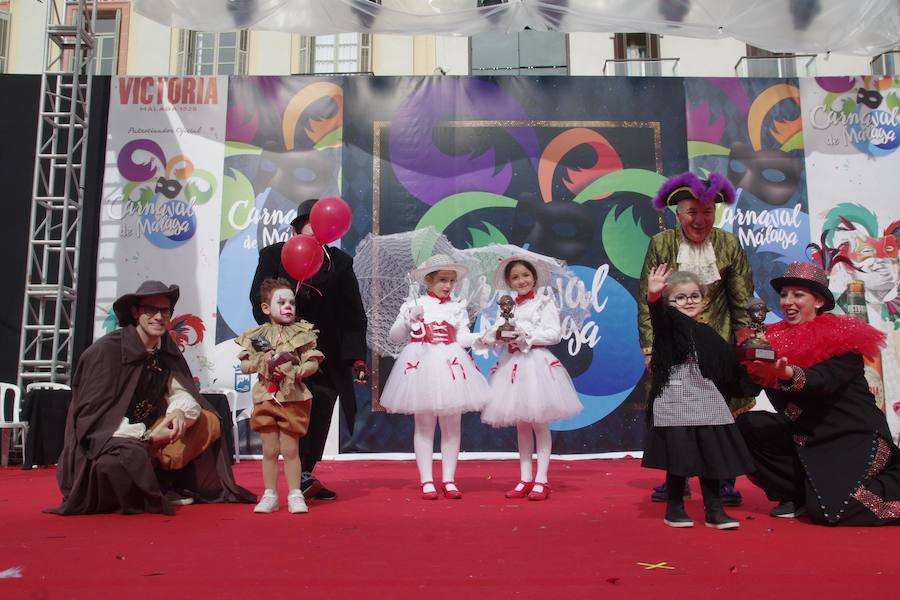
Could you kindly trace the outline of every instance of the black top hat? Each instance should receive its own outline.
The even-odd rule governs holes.
[[[142,283],[134,293],[126,294],[118,298],[113,304],[113,310],[120,326],[133,325],[137,323],[131,312],[131,307],[135,305],[142,299],[147,297],[160,295],[169,297],[173,309],[180,295],[180,291],[178,285],[172,285],[168,286],[159,281],[147,280]]]
[[[826,273],[823,269],[812,263],[797,261],[789,264],[786,268],[783,276],[771,280],[771,285],[779,294],[784,286],[795,286],[807,289],[824,299],[825,303],[819,312],[827,312],[835,308],[835,299],[828,285],[828,278]]]
[[[313,207],[319,199],[313,198],[304,201],[298,206],[297,215],[290,223],[293,228],[298,234],[309,219]]]

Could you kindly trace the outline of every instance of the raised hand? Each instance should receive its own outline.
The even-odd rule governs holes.
[[[650,269],[648,277],[648,286],[647,290],[648,296],[648,300],[654,301],[658,299],[666,287],[668,279],[672,272],[667,263],[663,263]]]

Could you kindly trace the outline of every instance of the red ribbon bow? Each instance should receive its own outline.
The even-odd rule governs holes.
[[[427,295],[438,300],[440,304],[443,304],[451,300],[450,296],[449,295],[445,297],[440,297],[434,293],[429,290],[427,293]]]
[[[515,299],[516,304],[519,305],[526,301],[535,297],[535,292],[536,291],[532,290],[526,294],[522,294],[518,295]]]
[[[448,365],[450,369],[452,379],[455,381],[456,377],[453,367],[458,366],[461,372],[463,379],[466,380],[467,378],[466,372],[464,367],[459,361],[457,357],[453,357],[452,361],[448,361]]]

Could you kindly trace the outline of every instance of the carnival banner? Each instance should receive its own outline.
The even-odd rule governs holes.
[[[385,234],[432,226],[460,248],[479,247],[493,242],[511,243],[565,260],[581,276],[581,289],[558,292],[558,302],[588,300],[592,315],[579,331],[571,331],[551,350],[571,374],[585,408],[577,418],[552,424],[556,453],[611,452],[643,448],[644,422],[644,362],[637,336],[636,288],[649,237],[659,230],[659,219],[649,202],[664,177],[686,169],[683,92],[681,79],[499,77],[495,78],[389,78],[347,81],[347,112],[354,117],[345,121],[344,191],[354,210],[355,229],[345,239],[345,246],[352,249],[363,233],[359,217],[369,213],[372,231]],[[370,411],[347,448],[358,451],[411,451],[412,418]],[[463,450],[516,450],[515,428],[493,429],[481,423],[476,413],[463,416]],[[392,367],[391,359],[374,360],[379,385],[383,385]],[[480,370],[488,376],[495,359],[487,354],[475,358]]]
[[[796,79],[685,78],[687,121],[687,144],[692,171],[704,175],[713,171],[725,174],[737,190],[737,201],[733,207],[719,207],[717,226],[736,235],[747,254],[753,272],[756,294],[766,302],[771,311],[770,320],[781,320],[777,296],[769,284],[771,278],[781,274],[787,263],[804,259],[809,237],[809,215],[804,164],[804,139],[800,109],[800,90]]]
[[[900,316],[898,238],[900,234],[900,208],[897,203],[896,192],[900,185],[900,77],[834,77],[800,80],[812,233],[816,242],[836,249],[851,260],[855,270],[839,264],[830,272],[830,286],[841,310],[865,320],[887,334],[887,346],[879,359],[866,361],[866,375],[880,407],[884,410],[896,442],[900,433]]]
[[[185,355],[199,386],[211,384],[214,341],[208,329],[215,325],[216,307],[215,291],[219,264],[217,252],[221,203],[227,93],[227,77],[120,77],[112,79],[98,251],[95,338],[118,327],[111,305],[118,296],[134,291],[143,280],[153,279],[180,286],[181,294],[171,321],[171,335]]]
[[[342,145],[343,95],[340,77],[332,80],[315,77],[261,77],[257,78],[231,78],[229,87],[222,202],[219,233],[218,264],[215,375],[215,384],[238,392],[238,408],[244,411],[239,418],[249,417],[251,389],[255,376],[241,374],[237,357],[240,348],[232,340],[246,329],[256,326],[249,297],[260,249],[275,243],[287,241],[292,234],[290,223],[296,215],[297,206],[306,199],[339,194]],[[258,444],[257,436],[242,435],[244,451],[255,452]]]
[[[150,277],[182,286],[171,329],[200,383],[237,390],[240,409],[248,409],[252,378],[239,373],[234,337],[255,324],[248,296],[260,248],[288,239],[298,204],[308,198],[339,194],[351,204],[354,222],[341,244],[350,255],[368,232],[388,234],[433,226],[461,249],[506,242],[566,260],[581,279],[578,289],[556,291],[558,303],[587,301],[592,314],[551,350],[573,377],[585,409],[577,418],[553,424],[555,453],[626,452],[644,447],[644,365],[637,338],[636,293],[649,237],[674,223],[674,214],[654,212],[649,201],[665,177],[686,170],[725,173],[739,191],[736,206],[719,208],[718,225],[738,236],[750,259],[757,291],[779,320],[778,300],[768,283],[788,262],[806,259],[810,240],[842,249],[860,270],[835,269],[831,281],[841,310],[864,317],[889,335],[889,347],[867,372],[896,436],[900,427],[900,314],[899,216],[889,192],[900,187],[900,82],[890,78],[763,79],[709,78],[315,78],[303,77],[179,78],[123,77],[112,81],[99,251],[95,335],[101,335],[117,326],[110,310],[114,299]],[[353,437],[342,428],[342,452],[411,451],[412,419],[379,411],[378,392],[392,369],[392,359],[373,356],[373,395],[357,385],[358,416]],[[463,417],[463,450],[476,451],[515,450],[515,430],[483,426],[476,413]],[[495,359],[487,354],[475,356],[478,367],[488,375]]]

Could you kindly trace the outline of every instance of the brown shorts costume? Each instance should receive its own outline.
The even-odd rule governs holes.
[[[275,429],[298,438],[306,435],[308,427],[311,404],[311,400],[286,402],[280,404],[271,400],[267,400],[254,405],[250,423],[251,429],[256,432],[266,432]]]

